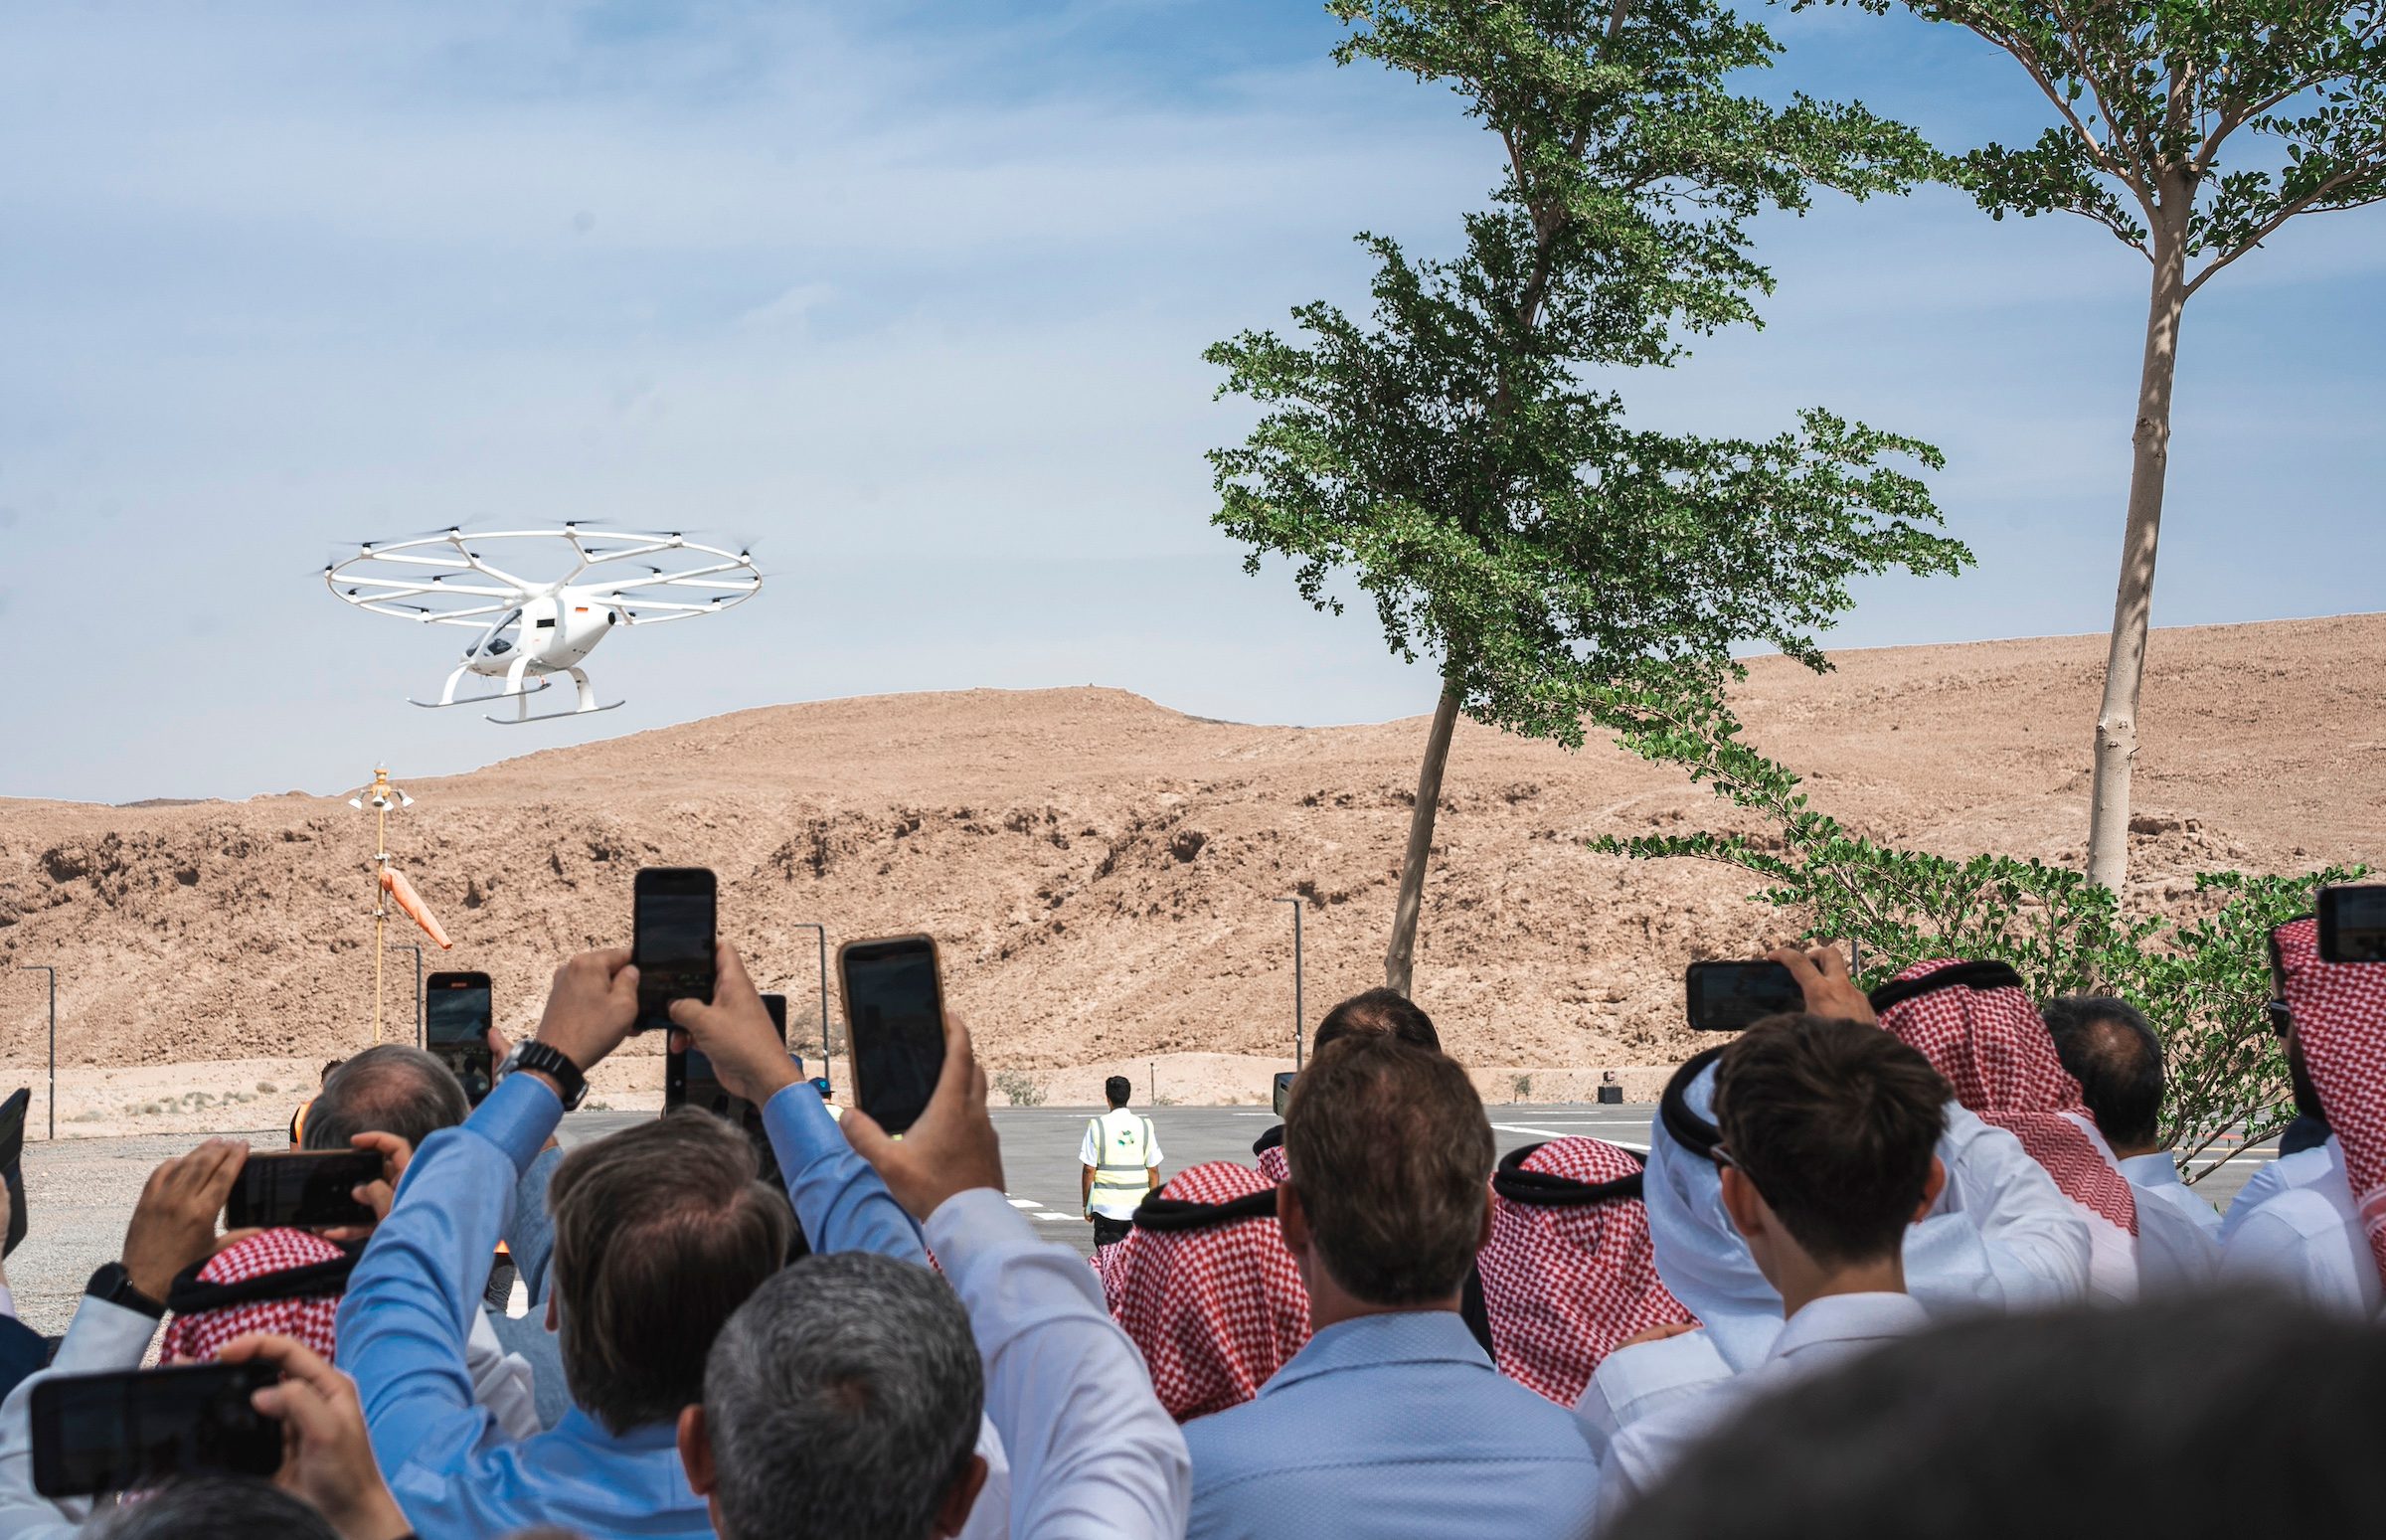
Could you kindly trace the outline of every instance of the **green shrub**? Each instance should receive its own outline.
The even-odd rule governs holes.
[[[2272,992],[2266,939],[2271,927],[2311,911],[2316,886],[2357,879],[2364,868],[2335,867],[2292,878],[2223,871],[2199,873],[2187,917],[2131,913],[2117,895],[2069,868],[1993,855],[1959,859],[1891,846],[1854,834],[1809,805],[1794,774],[1739,740],[1740,724],[1712,699],[1689,712],[1656,710],[1644,701],[1612,701],[1600,714],[1623,746],[1651,762],[1673,765],[1758,820],[1762,831],[1596,839],[1591,848],[1645,859],[1696,858],[1730,865],[1761,880],[1751,899],[1793,914],[1799,934],[1861,943],[1860,981],[1872,987],[1914,962],[1936,957],[1994,958],[2014,966],[2036,997],[2083,993],[2117,994],[2140,1006],[2164,1041],[2168,1081],[2160,1134],[2191,1181],[2280,1130],[2295,1115],[2286,1069],[2264,1008]]]
[[[996,1072],[991,1078],[992,1088],[1004,1095],[1009,1105],[1014,1107],[1035,1108],[1044,1105],[1046,1093],[1040,1082],[1020,1070],[1009,1069]]]

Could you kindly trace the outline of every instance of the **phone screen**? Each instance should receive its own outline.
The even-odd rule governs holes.
[[[1688,1025],[1695,1030],[1740,1030],[1768,1016],[1803,1009],[1803,994],[1786,966],[1771,961],[1715,961],[1692,963],[1685,973]]]
[[[839,964],[849,1027],[851,1075],[857,1105],[891,1134],[906,1129],[924,1112],[940,1074],[944,1056],[943,1015],[935,946],[926,936],[850,943],[840,950]]]
[[[476,1107],[490,1094],[495,1057],[486,1036],[493,1023],[492,991],[485,973],[433,973],[426,986],[425,1039],[427,1051],[444,1063],[463,1086],[469,1105]]]
[[[382,1177],[382,1156],[371,1151],[300,1151],[249,1154],[226,1202],[225,1217],[227,1229],[290,1226],[307,1228],[374,1223],[373,1210],[353,1198],[353,1189]]]
[[[715,967],[716,890],[714,875],[709,870],[690,868],[651,868],[637,873],[633,917],[633,961],[639,970],[640,1030],[668,1027],[668,1003],[681,997],[711,1002]]]
[[[2333,886],[2320,889],[2318,901],[2319,955],[2328,962],[2386,963],[2386,886]]]
[[[271,1477],[282,1463],[283,1436],[279,1423],[254,1410],[251,1395],[279,1378],[269,1365],[248,1363],[178,1366],[145,1371],[64,1376],[34,1385],[31,1400],[35,1490],[49,1497],[88,1495],[152,1485],[171,1477],[200,1473]]]
[[[1277,1072],[1274,1078],[1273,1100],[1274,1113],[1280,1118],[1285,1114],[1296,1072]]]

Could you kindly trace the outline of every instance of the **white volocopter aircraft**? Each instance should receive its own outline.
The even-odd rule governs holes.
[[[503,723],[542,721],[616,708],[620,701],[599,707],[582,663],[612,628],[686,619],[732,607],[757,594],[763,582],[750,553],[701,544],[676,533],[645,533],[568,523],[552,528],[467,533],[461,529],[361,546],[357,554],[326,566],[323,579],[336,596],[362,608],[419,623],[470,627],[479,634],[447,678],[439,700],[412,702],[431,708],[516,700],[516,714],[487,720]],[[555,673],[569,674],[578,689],[576,708],[530,715],[529,697],[550,687]],[[566,571],[549,582],[519,577],[511,570],[543,555]],[[468,673],[502,681],[502,689],[458,699],[457,689]],[[483,553],[503,557],[503,567]]]

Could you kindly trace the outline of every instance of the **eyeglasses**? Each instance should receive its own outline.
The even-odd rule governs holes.
[[[2274,998],[2265,1003],[2273,1035],[2284,1037],[2293,1027],[2293,1017],[2289,1005],[2282,999]]]

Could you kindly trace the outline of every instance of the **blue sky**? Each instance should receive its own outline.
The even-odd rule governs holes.
[[[1238,436],[1244,411],[1213,401],[1203,345],[1314,297],[1364,299],[1358,229],[1445,251],[1497,174],[1488,141],[1440,89],[1325,59],[1338,29],[1311,4],[1207,0],[807,5],[420,3],[388,8],[236,0],[206,7],[19,2],[0,12],[0,656],[9,666],[0,794],[105,799],[347,787],[383,757],[414,776],[753,705],[895,690],[1108,683],[1210,717],[1304,724],[1373,720],[1425,710],[1433,679],[1388,658],[1370,617],[1310,614],[1278,572],[1252,579],[1213,530],[1205,449]],[[1960,581],[1879,580],[1832,640],[1846,646],[2100,630],[2108,623],[2144,293],[2143,261],[2085,221],[1991,222],[1949,192],[1769,220],[1761,243],[1781,281],[1764,330],[1710,340],[1684,368],[1627,382],[1635,412],[1650,423],[1761,435],[1814,403],[1936,441],[1950,458],[1933,489],[1981,565]],[[2386,545],[2377,389],[2386,212],[2303,220],[2196,297],[2185,331],[2156,623],[2235,621],[2375,607]],[[770,582],[736,615],[611,639],[592,662],[600,692],[628,707],[587,722],[516,731],[405,706],[450,667],[453,637],[347,610],[314,576],[340,544],[446,524],[545,523],[577,516],[753,538]],[[2035,135],[2038,106],[2010,65],[1956,31],[1844,12],[1771,12],[1789,53],[1765,88],[1857,96],[1953,145]]]

